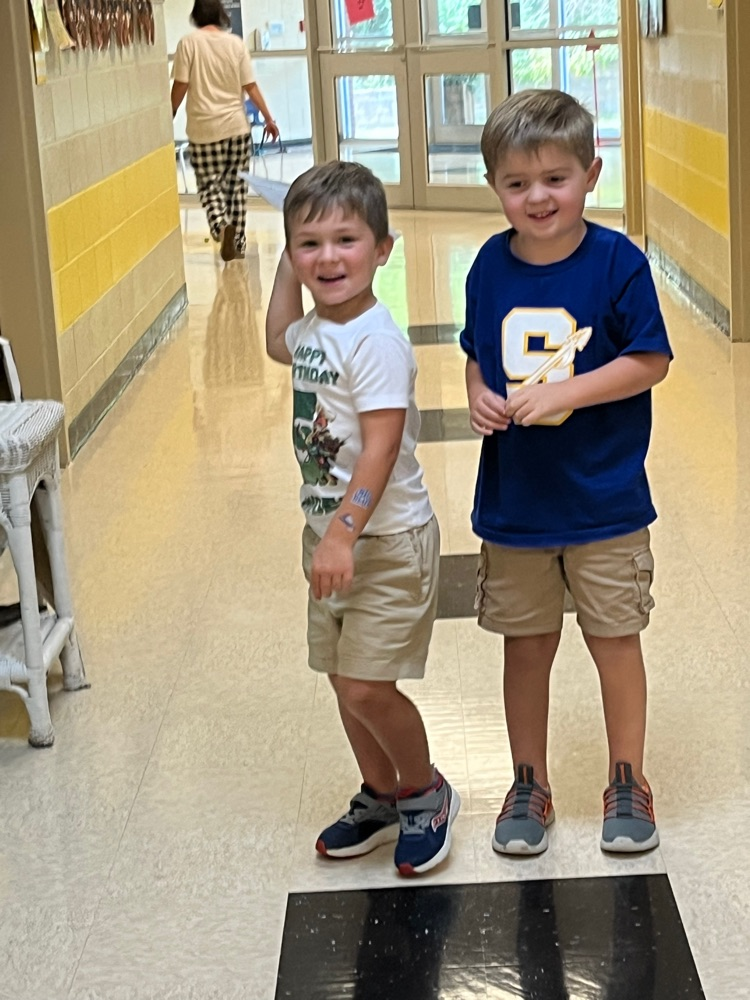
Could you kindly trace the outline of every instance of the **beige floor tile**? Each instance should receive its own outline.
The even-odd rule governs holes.
[[[0,996],[22,1000],[36,1000],[40,997],[67,998],[82,953],[95,918],[96,903],[66,902],[63,894],[57,900],[4,903],[0,934]]]
[[[62,693],[57,669],[49,682],[57,743],[46,752],[28,749],[25,711],[17,698],[0,691],[0,886],[6,917],[0,931],[0,996],[91,1000],[272,1000],[287,891],[401,885],[388,847],[351,863],[328,863],[313,851],[320,828],[340,815],[360,783],[328,683],[305,665],[306,588],[300,568],[299,472],[289,442],[292,400],[288,371],[265,357],[262,323],[284,237],[279,214],[254,206],[249,216],[248,259],[224,267],[206,235],[202,210],[185,211],[190,315],[154,355],[63,476],[68,552],[91,691]],[[676,356],[670,376],[655,392],[655,422],[649,469],[660,518],[653,527],[656,610],[643,640],[650,683],[647,771],[654,788],[663,846],[645,858],[610,858],[598,849],[607,760],[597,675],[572,618],[567,619],[553,676],[550,724],[550,773],[558,818],[545,856],[521,861],[499,857],[489,848],[494,821],[512,777],[502,703],[502,641],[468,619],[437,622],[425,679],[403,685],[423,713],[435,761],[463,797],[450,859],[427,879],[444,883],[669,872],[709,1000],[742,997],[748,971],[747,724],[750,712],[750,345],[731,345],[662,285],[662,295]],[[499,226],[497,217],[459,213],[393,213],[393,223],[403,234],[376,288],[400,325],[462,324],[464,276],[478,247]],[[480,442],[422,443],[418,452],[441,527],[443,554],[471,554],[480,549],[470,521]],[[417,346],[419,406],[426,409],[465,408],[464,360],[457,344]],[[12,600],[14,583],[6,559],[0,566],[0,595]]]
[[[273,967],[266,956],[278,953],[287,894],[263,890],[239,898],[215,896],[196,905],[193,896],[173,895],[169,901],[160,896],[143,895],[129,900],[104,900],[77,969],[70,997],[81,1000],[105,997],[115,1000],[154,1000],[158,997],[175,997],[181,1000],[255,1000],[264,994],[257,993],[259,965],[266,975],[272,975]]]

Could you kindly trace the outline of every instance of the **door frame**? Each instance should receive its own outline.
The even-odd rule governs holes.
[[[313,129],[313,150],[316,162],[339,156],[335,77],[379,73],[396,77],[400,182],[396,185],[385,184],[390,208],[496,211],[498,202],[488,185],[445,185],[429,183],[426,76],[480,72],[488,75],[491,107],[495,106],[510,92],[511,52],[518,49],[577,47],[586,44],[586,39],[559,39],[553,33],[512,33],[508,29],[506,0],[489,0],[485,5],[486,26],[475,42],[457,42],[455,36],[421,42],[421,3],[417,0],[392,0],[393,20],[393,45],[383,49],[361,47],[347,50],[334,46],[332,7],[331,0],[305,0],[305,11],[310,23],[308,41]],[[637,0],[620,0],[620,31],[607,39],[610,44],[619,44],[621,61],[621,100],[623,148],[623,209],[594,209],[597,217],[625,222],[628,232],[634,231],[643,215],[643,186],[640,171],[640,94],[638,62],[633,60],[633,38],[630,21],[637,13]],[[637,138],[636,152],[625,149]],[[635,210],[628,212],[632,197]]]

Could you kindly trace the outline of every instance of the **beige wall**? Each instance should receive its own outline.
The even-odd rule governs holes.
[[[33,70],[28,42],[29,34],[26,0],[4,0],[0,5],[0,91],[3,95],[0,110],[0,332],[11,341],[25,393],[30,398],[61,398],[51,281],[47,259],[46,223],[42,199],[42,189],[34,119]]]
[[[646,221],[646,233],[649,243],[655,243],[695,281],[728,309],[730,305],[729,191],[727,137],[727,68],[725,22],[723,13],[708,9],[705,0],[667,3],[667,33],[665,37],[641,40],[641,61]]]
[[[34,88],[43,197],[46,215],[61,383],[68,421],[73,420],[106,382],[131,349],[185,287],[169,94],[163,7],[155,2],[156,44],[96,52],[51,50],[47,58],[47,83]]]

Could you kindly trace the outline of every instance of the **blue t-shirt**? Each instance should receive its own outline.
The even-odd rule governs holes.
[[[626,236],[590,222],[580,246],[567,259],[548,265],[533,265],[517,259],[510,250],[511,229],[492,237],[482,246],[468,275],[466,290],[466,325],[460,339],[464,351],[478,364],[487,387],[504,396],[533,372],[573,331],[591,325],[592,337],[567,370],[553,372],[549,377],[557,381],[592,371],[627,353],[654,352],[672,356],[647,258]],[[512,426],[483,440],[472,518],[474,532],[486,541],[517,547],[554,547],[608,539],[639,530],[656,519],[644,465],[651,432],[651,392],[646,391],[627,399],[583,408],[561,415],[547,425]]]

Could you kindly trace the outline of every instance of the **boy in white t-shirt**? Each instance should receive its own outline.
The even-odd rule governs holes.
[[[371,290],[375,270],[387,261],[393,246],[383,185],[362,165],[335,161],[311,168],[293,183],[284,202],[286,246],[278,267],[266,322],[267,351],[273,359],[292,366],[294,394],[293,442],[303,477],[301,500],[307,523],[303,535],[303,567],[310,586],[308,608],[309,665],[328,674],[336,695],[341,718],[363,778],[362,790],[351,800],[349,811],[320,834],[315,849],[328,857],[354,857],[396,839],[395,864],[403,876],[426,872],[447,857],[461,798],[431,763],[424,725],[416,706],[396,687],[398,679],[423,677],[436,609],[440,534],[415,455],[420,420],[414,397],[416,367],[410,345]],[[316,308],[304,316],[301,285],[310,289]]]

